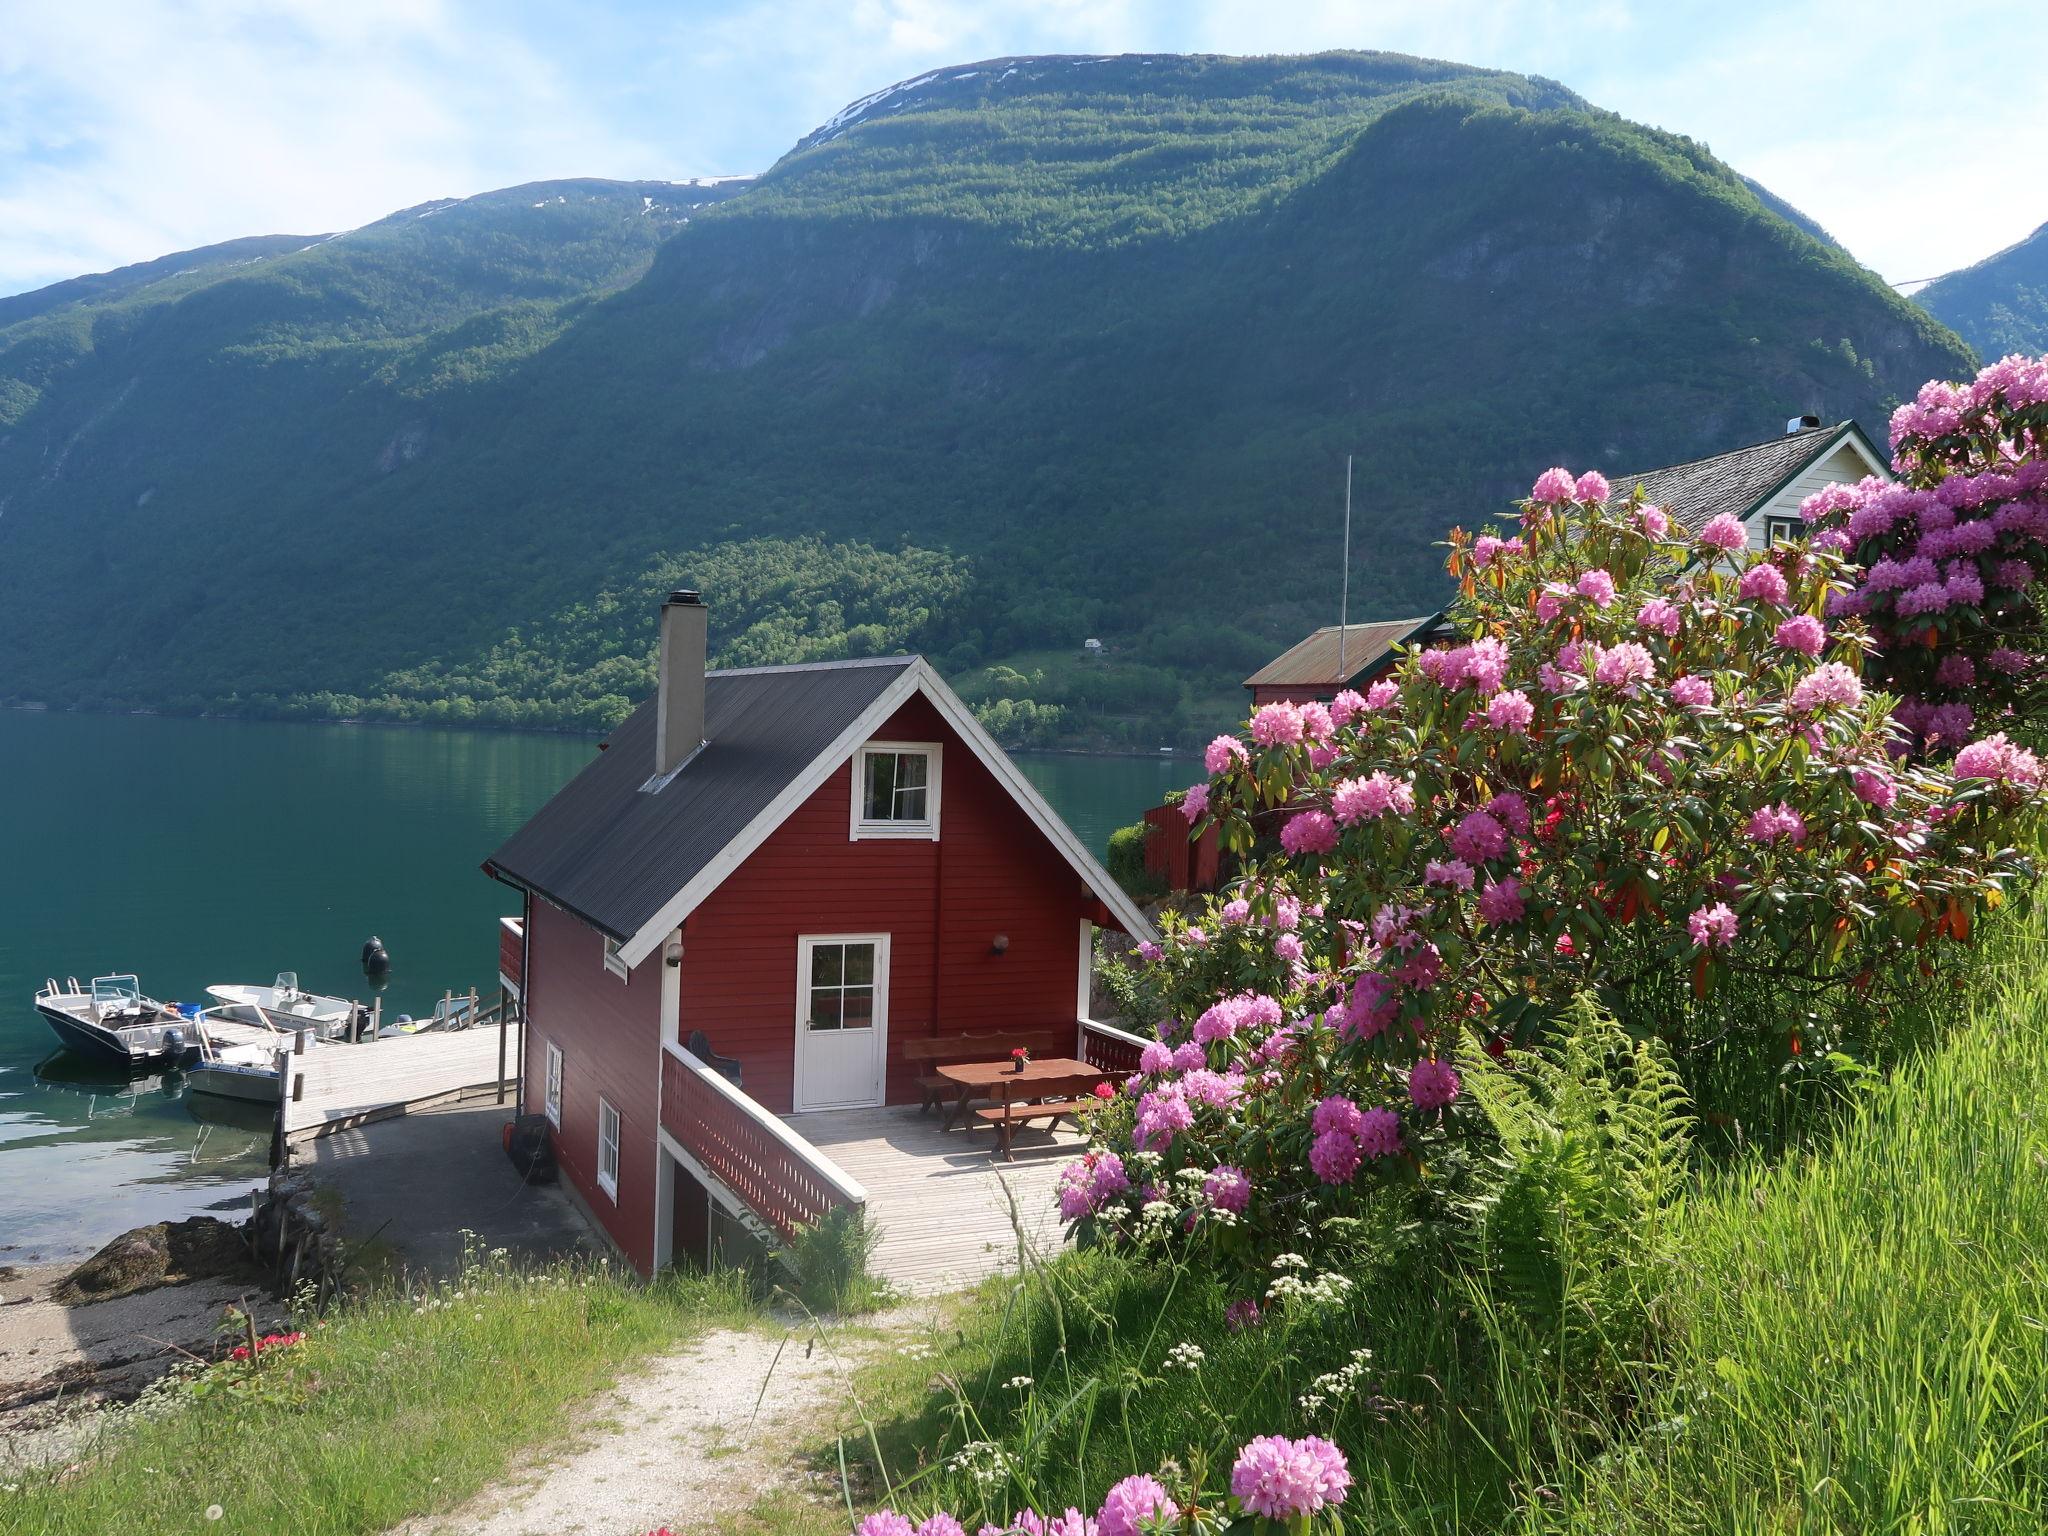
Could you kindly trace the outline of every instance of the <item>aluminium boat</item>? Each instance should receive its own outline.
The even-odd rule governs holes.
[[[194,1019],[199,1010],[196,1006],[161,1002],[144,994],[134,974],[114,974],[94,978],[83,987],[74,976],[61,984],[48,978],[34,998],[34,1006],[65,1047],[81,1057],[130,1072],[181,1068],[198,1053]]]
[[[218,983],[205,989],[219,1007],[209,1011],[227,1019],[265,1028],[310,1029],[320,1039],[346,1035],[360,1008],[350,999],[311,993],[300,988],[295,971],[280,971],[269,986]]]

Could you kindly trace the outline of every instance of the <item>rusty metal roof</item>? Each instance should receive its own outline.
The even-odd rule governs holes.
[[[1394,645],[1412,639],[1439,623],[1440,613],[1427,616],[1321,628],[1245,680],[1245,687],[1341,688],[1381,662]],[[1341,634],[1343,676],[1339,675]]]

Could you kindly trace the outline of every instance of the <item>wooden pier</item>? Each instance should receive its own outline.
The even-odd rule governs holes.
[[[284,1146],[377,1119],[400,1115],[424,1106],[484,1095],[505,1096],[518,1077],[517,1023],[505,1024],[499,1010],[486,1010],[473,1027],[376,1040],[354,1045],[303,1043],[285,1056],[280,1082],[279,1135]]]

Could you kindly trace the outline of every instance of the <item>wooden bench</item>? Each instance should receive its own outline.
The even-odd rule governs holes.
[[[996,1154],[1006,1161],[1013,1161],[1012,1138],[1015,1127],[1039,1120],[1047,1121],[1049,1130],[1055,1128],[1060,1118],[1076,1118],[1084,1112],[1099,1107],[1105,1100],[1091,1095],[1085,1098],[1028,1103],[1002,1103],[977,1109],[974,1113],[996,1131],[997,1139]]]
[[[992,1031],[907,1039],[898,1048],[905,1061],[931,1066],[1008,1057],[1011,1050],[1021,1045],[1037,1057],[1061,1055],[1073,1047],[1071,1040],[1063,1040],[1060,1031],[1044,1028],[1015,1031]],[[927,1112],[944,1096],[957,1091],[957,1085],[927,1072],[916,1079],[921,1094],[920,1113]]]

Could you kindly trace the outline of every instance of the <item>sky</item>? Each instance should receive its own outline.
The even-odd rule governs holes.
[[[2048,96],[2037,63],[2048,51],[2048,7],[2035,0],[1954,0],[1935,8],[1876,0],[1579,0],[853,0],[0,0],[0,295],[240,235],[339,231],[426,200],[567,175],[659,180],[759,171],[848,101],[931,68],[1014,54],[1143,52],[1288,53],[1337,48],[1378,48],[1546,75],[1622,115],[1691,136],[1818,219],[1868,266],[1895,283],[1927,278],[1980,259],[2048,222],[2048,184],[2024,173],[2048,135]]]

